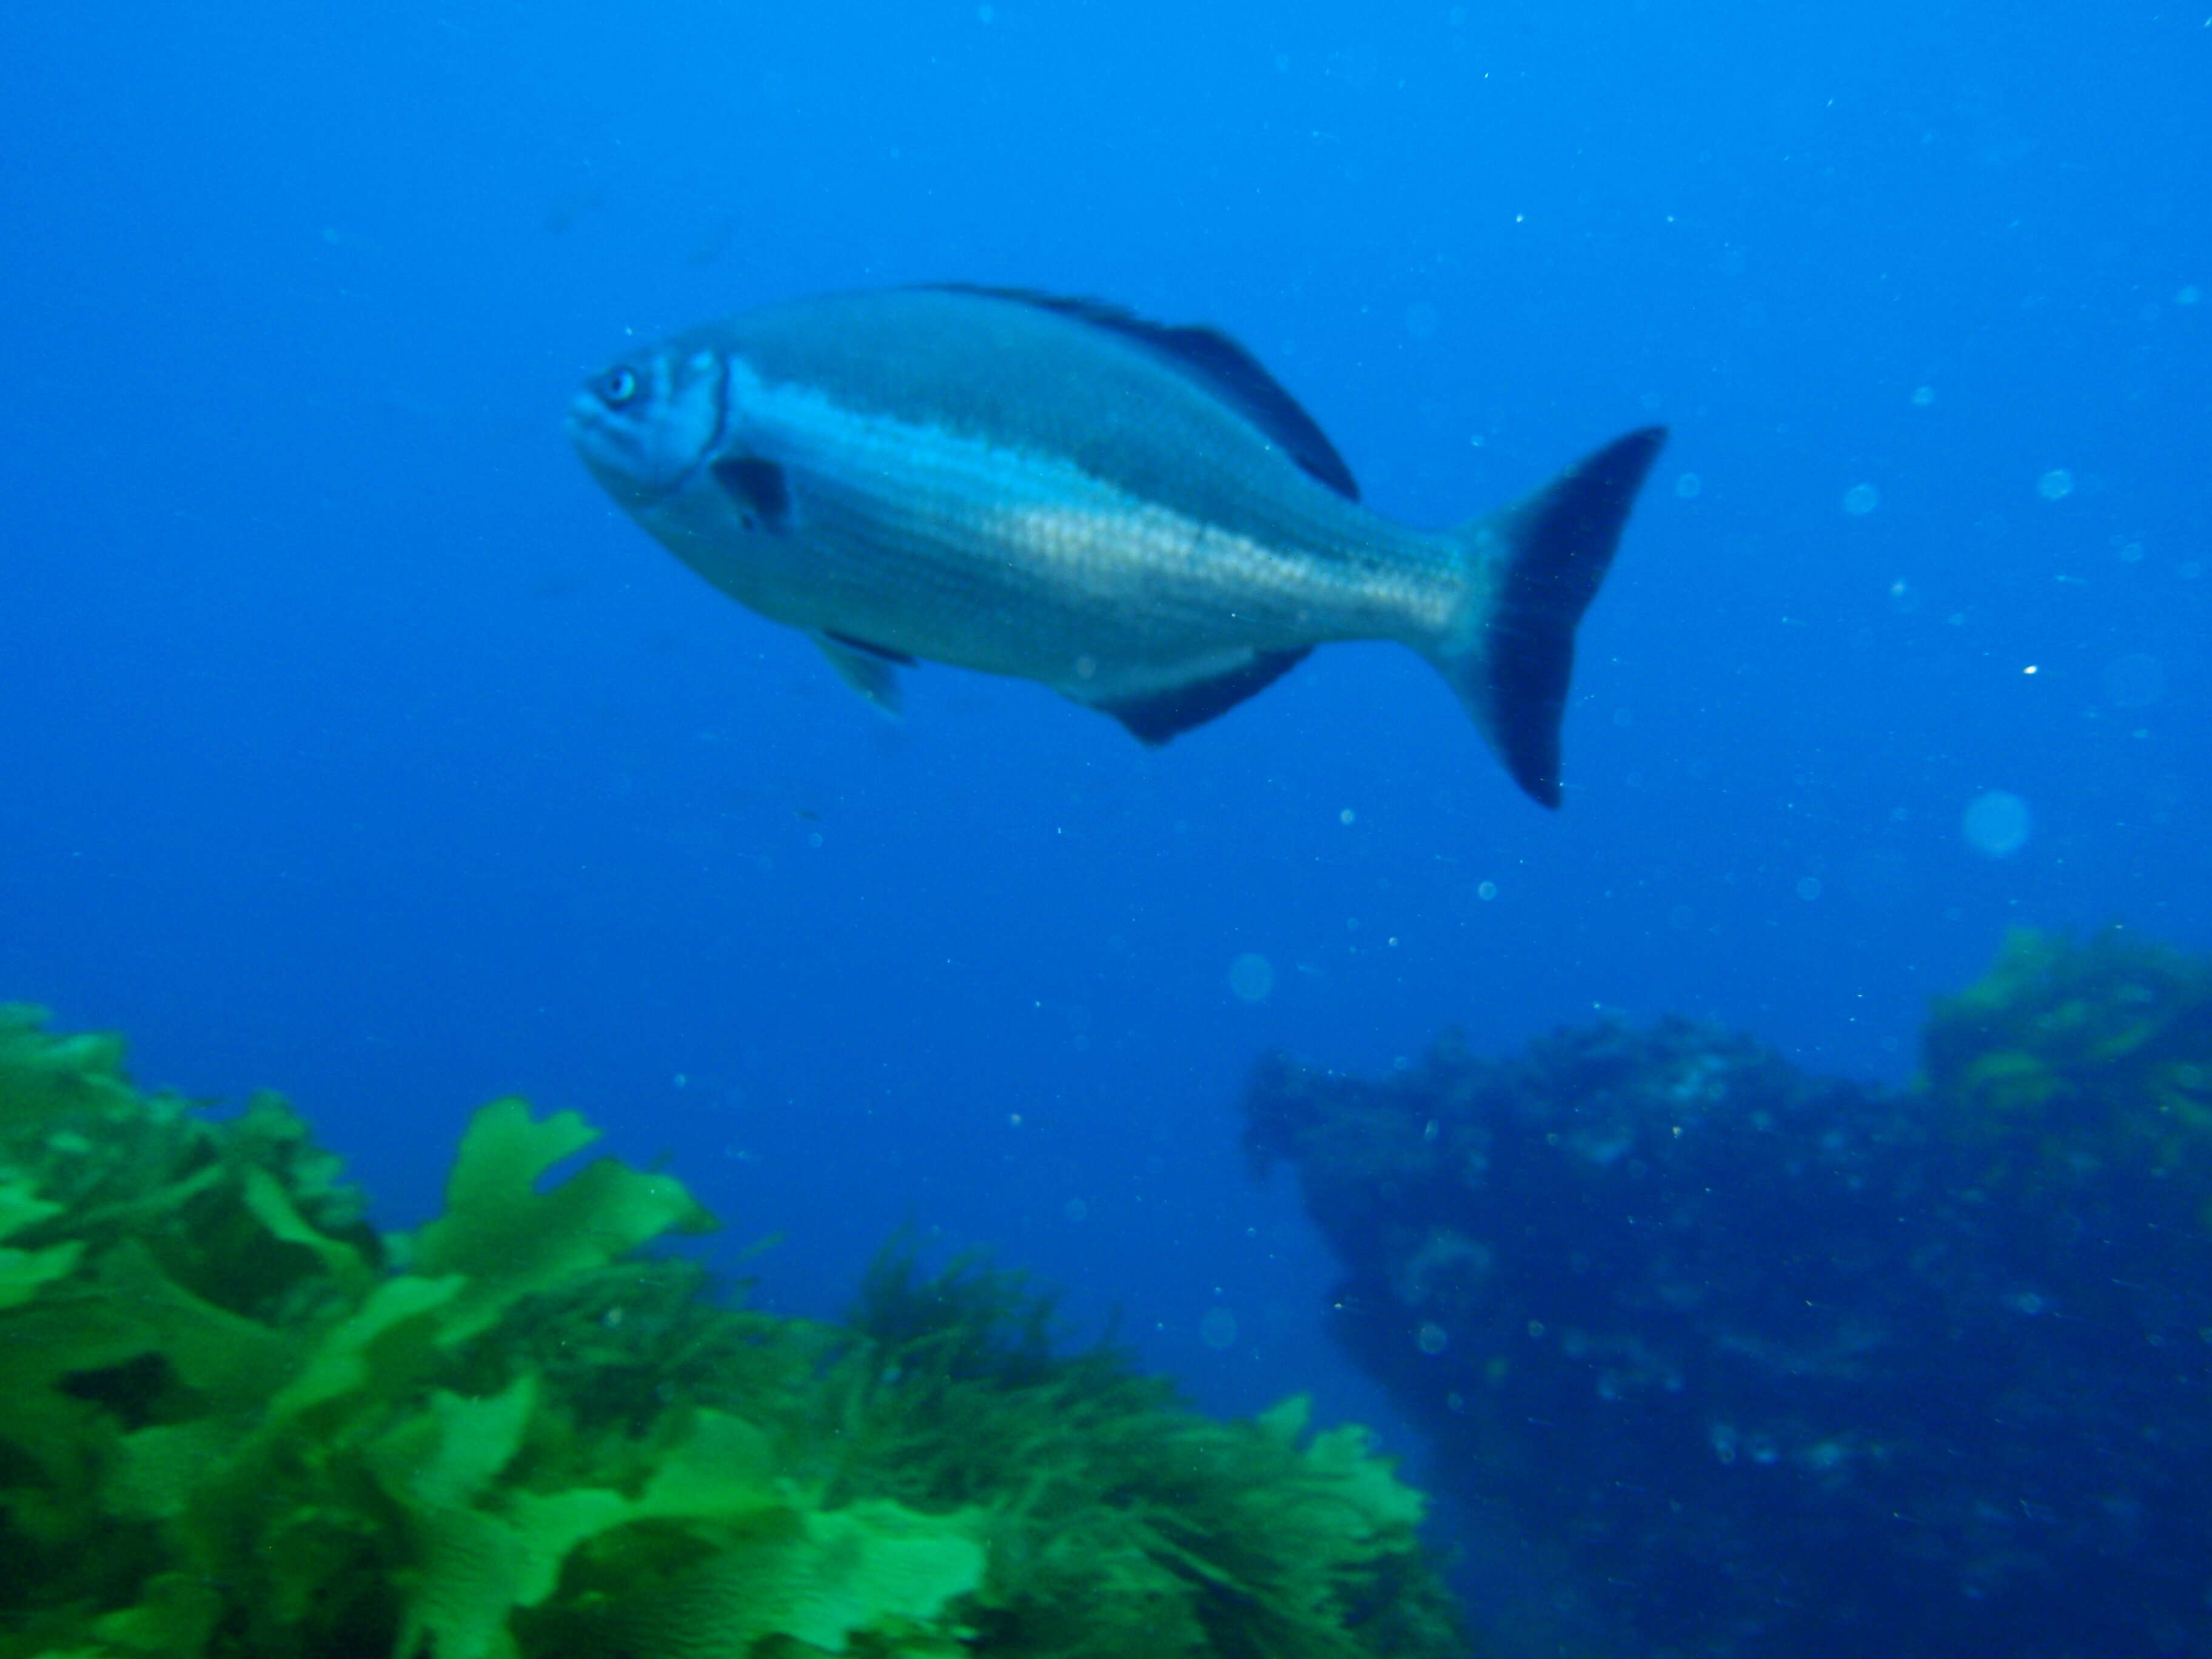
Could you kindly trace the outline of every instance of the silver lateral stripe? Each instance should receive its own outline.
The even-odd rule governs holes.
[[[725,396],[740,413],[736,426],[757,420],[783,461],[896,507],[894,517],[908,517],[918,501],[941,501],[946,528],[987,544],[971,550],[1020,561],[1030,577],[1075,599],[1113,601],[1139,591],[1162,621],[1182,612],[1194,621],[1232,609],[1248,622],[1303,623],[1316,613],[1381,612],[1396,627],[1443,624],[1443,606],[1434,619],[1409,611],[1406,586],[1369,580],[1367,572],[1289,552],[1133,495],[1060,454],[1012,448],[929,423],[847,408],[815,386],[768,383],[741,357],[726,360]]]

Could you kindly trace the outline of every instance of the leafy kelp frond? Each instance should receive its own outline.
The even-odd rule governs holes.
[[[599,1138],[573,1111],[534,1122],[525,1103],[509,1097],[482,1109],[465,1135],[449,1187],[447,1212],[424,1229],[417,1239],[414,1267],[425,1274],[459,1273],[469,1286],[448,1316],[442,1340],[458,1341],[489,1328],[503,1309],[523,1296],[553,1286],[621,1256],[668,1231],[702,1231],[714,1224],[680,1184],[671,1177],[644,1176],[603,1158],[545,1194],[534,1189],[547,1170]]]
[[[1991,973],[1960,995],[1937,1000],[1923,1040],[1927,1084],[1954,1134],[1984,1152],[1989,1181],[2009,1188],[2150,1177],[2200,1206],[2201,1219],[2212,1225],[2212,964],[2113,927],[2078,941],[2059,934],[2017,930],[2008,935]]]
[[[1307,1441],[1296,1410],[1252,1425],[1207,1424],[1109,1352],[1055,1358],[1047,1304],[976,1266],[932,1282],[886,1268],[871,1282],[880,1328],[860,1334],[723,1306],[696,1265],[634,1254],[663,1233],[710,1224],[679,1183],[604,1160],[544,1184],[593,1134],[572,1114],[535,1120],[520,1101],[486,1107],[465,1134],[442,1215],[410,1240],[381,1240],[297,1117],[272,1096],[225,1123],[129,1086],[113,1042],[48,1036],[28,1010],[0,1014],[0,1658],[392,1659],[801,1659],[811,1652],[861,1656],[1444,1653],[1456,1650],[1447,1610],[1412,1538],[1420,1504],[1345,1430]]]

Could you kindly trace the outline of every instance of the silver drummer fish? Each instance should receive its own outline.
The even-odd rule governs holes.
[[[898,708],[898,672],[924,659],[1040,682],[1156,745],[1219,715],[1279,678],[1321,642],[1382,638],[1407,644],[1437,667],[1522,789],[1547,807],[1560,801],[1559,738],[1577,624],[1607,569],[1632,501],[1666,434],[1654,426],[1615,439],[1516,502],[1449,530],[1413,529],[1363,507],[1351,471],[1316,422],[1243,347],[1212,328],[1157,325],[1104,304],[1020,291],[942,286],[832,295],[749,311],[640,351],[590,380],[571,403],[568,428],[593,477],[647,532],[715,586],[763,616],[809,633],[842,677],[881,707]]]

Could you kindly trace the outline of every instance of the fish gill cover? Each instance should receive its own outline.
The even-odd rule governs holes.
[[[726,1659],[766,1655],[1258,1656],[1319,1659],[1464,1652],[1454,1612],[1415,1537],[1425,1504],[1351,1425],[1310,1434],[1302,1398],[1246,1423],[1202,1419],[1109,1346],[1058,1352],[1048,1302],[973,1260],[927,1276],[908,1249],[885,1252],[842,1328],[732,1306],[693,1261],[637,1253],[658,1237],[712,1224],[679,1182],[603,1159],[546,1181],[596,1136],[573,1112],[538,1119],[512,1098],[480,1110],[459,1147],[443,1215],[412,1236],[380,1235],[301,1119],[273,1095],[225,1121],[128,1084],[114,1038],[48,1035],[35,1010],[0,1008],[0,1659],[394,1655],[395,1659],[518,1659],[532,1655]]]
[[[2112,930],[2084,940],[2018,932],[1982,983],[1936,1004],[1925,1034],[1923,1077],[1908,1091],[1809,1076],[1749,1038],[1676,1019],[1641,1030],[1613,1022],[1553,1034],[1510,1060],[1483,1060],[1448,1036],[1416,1066],[1371,1082],[1271,1059],[1249,1089],[1247,1146],[1260,1169],[1288,1158],[1346,1270],[1334,1298],[1340,1340],[1434,1440],[1436,1477],[1559,1551],[1590,1619],[1619,1650],[1707,1655],[2154,1656],[2212,1648],[2212,965]]]

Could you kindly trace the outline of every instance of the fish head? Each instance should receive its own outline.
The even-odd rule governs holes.
[[[702,346],[672,342],[628,357],[592,377],[571,400],[567,420],[568,431],[586,467],[611,496],[633,512],[643,511],[678,494],[711,459],[720,438],[725,411],[726,368],[719,354]]]

